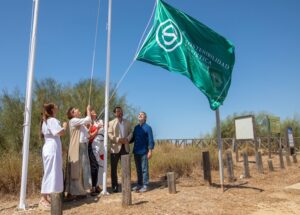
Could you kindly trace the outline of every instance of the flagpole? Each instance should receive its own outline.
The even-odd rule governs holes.
[[[108,137],[108,122],[109,114],[108,116],[109,104],[109,92],[110,72],[110,49],[111,29],[111,16],[112,0],[108,0],[108,20],[107,29],[108,27],[107,34],[107,51],[106,70],[106,75],[105,94],[105,109],[104,136],[104,162],[103,181],[103,189],[101,193],[102,195],[106,195],[110,193],[107,192],[107,157],[108,153],[107,149]]]
[[[219,108],[215,111],[216,115],[217,133],[218,152],[219,165],[220,183],[222,191],[224,191],[224,171],[223,167],[222,150],[222,145],[221,130],[220,119]]]
[[[32,85],[34,72],[35,54],[36,37],[37,27],[38,16],[39,0],[33,0],[34,8],[33,21],[31,38],[30,42],[30,46],[28,64],[28,68],[27,81],[26,92],[25,109],[24,124],[23,147],[22,174],[21,183],[20,200],[19,205],[19,209],[26,209],[26,205],[25,201],[26,197],[26,190],[28,170],[29,143],[30,139],[31,116],[32,104]]]

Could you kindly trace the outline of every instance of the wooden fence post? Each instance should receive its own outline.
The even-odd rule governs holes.
[[[233,147],[236,157],[236,162],[239,162],[239,158],[238,145],[238,140],[235,140],[233,137]]]
[[[285,154],[287,165],[287,166],[291,166],[291,161],[289,156],[291,155],[291,152],[289,143],[288,138],[287,130],[286,128],[285,143]]]
[[[50,194],[51,196],[51,215],[62,215],[62,193],[52,193]]]
[[[269,159],[268,162],[269,169],[270,171],[274,171],[272,160],[273,159]]]
[[[211,171],[210,162],[209,151],[204,151],[203,153],[202,151],[203,166],[204,176],[204,180],[208,181],[210,186],[212,182],[211,175]]]
[[[243,152],[243,157],[244,171],[244,176],[245,178],[249,178],[250,176],[249,167],[248,156],[247,152]]]
[[[233,182],[235,180],[234,173],[234,169],[233,164],[232,155],[231,151],[226,151],[226,156],[227,170],[229,181],[229,182]]]
[[[256,163],[257,169],[259,173],[263,173],[263,168],[262,157],[261,152],[257,152],[256,155]]]
[[[284,163],[282,150],[281,143],[279,145],[279,156],[280,164],[280,168],[283,169],[285,168]]]
[[[287,163],[287,166],[291,166],[290,153],[288,152],[286,152],[286,155],[285,155]]]
[[[128,153],[127,155],[123,155],[121,156],[122,172],[122,206],[128,206],[132,204],[131,187],[131,171],[130,160],[130,156]]]
[[[167,173],[167,177],[168,183],[169,193],[174,194],[176,193],[176,180],[175,173],[173,172],[169,172]]]

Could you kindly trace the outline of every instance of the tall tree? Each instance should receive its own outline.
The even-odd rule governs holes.
[[[35,81],[33,98],[30,143],[30,151],[40,151],[42,146],[42,141],[39,136],[41,118],[42,108],[44,103],[53,102],[57,104],[59,108],[57,118],[62,121],[67,120],[66,113],[69,107],[77,107],[81,110],[83,115],[89,100],[90,80],[83,80],[74,85],[62,85],[55,80],[50,78],[38,81]],[[11,94],[5,91],[0,96],[0,150],[11,150],[20,152],[22,148],[23,127],[24,97],[17,90]],[[91,104],[98,114],[104,109],[104,93],[105,87],[104,82],[97,80],[93,80],[91,94]],[[137,112],[135,108],[126,104],[126,96],[119,96],[116,94],[110,99],[110,117],[113,117],[112,111],[115,105],[121,106],[125,110],[126,116],[131,119],[136,119]],[[64,151],[67,148],[69,140],[68,134],[62,140]]]

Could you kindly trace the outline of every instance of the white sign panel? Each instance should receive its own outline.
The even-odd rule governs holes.
[[[253,122],[252,116],[251,116],[243,118],[235,119],[235,128],[236,138],[237,140],[254,139],[254,132],[253,127],[254,129]]]
[[[288,127],[290,128],[287,128],[288,139],[289,145],[290,147],[294,147],[295,146],[294,143],[293,133],[292,128]]]

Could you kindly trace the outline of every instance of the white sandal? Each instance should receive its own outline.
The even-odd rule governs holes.
[[[40,200],[39,203],[39,208],[45,211],[49,211],[51,208],[51,204],[46,200]]]

